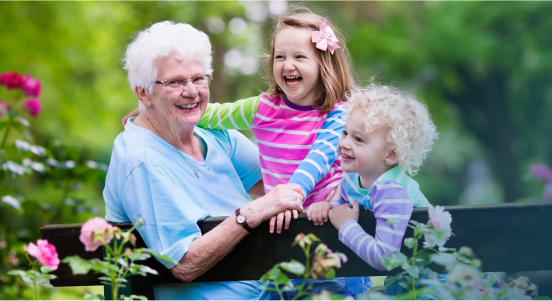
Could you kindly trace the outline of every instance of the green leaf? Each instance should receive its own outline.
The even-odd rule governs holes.
[[[324,278],[329,279],[334,279],[335,277],[335,270],[332,268],[331,268],[325,273]]]
[[[147,297],[140,295],[132,295],[130,296],[122,296],[123,298],[123,300],[148,300]]]
[[[407,248],[411,249],[417,244],[417,240],[413,238],[405,238],[404,240],[404,244]]]
[[[291,262],[282,262],[280,266],[283,269],[286,271],[296,275],[303,275],[303,274],[305,271],[305,267],[303,264],[296,260],[291,260]]]
[[[432,260],[431,255],[425,252],[421,252],[417,253],[415,258],[414,259],[415,263],[418,265],[426,266],[426,265],[430,264]]]
[[[40,269],[42,273],[46,274],[52,271],[53,271],[53,269],[49,267],[45,266],[42,266]]]
[[[62,262],[65,263],[69,264],[73,273],[73,275],[86,274],[89,272],[92,267],[92,264],[87,260],[83,259],[78,256],[71,256],[64,258]]]
[[[285,275],[285,274],[281,273],[274,279],[273,279],[275,287],[276,286],[282,285],[287,286],[292,284],[290,279]]]
[[[94,294],[90,292],[85,292],[84,295],[84,299],[87,300],[103,300],[105,299],[103,295],[98,294]]]

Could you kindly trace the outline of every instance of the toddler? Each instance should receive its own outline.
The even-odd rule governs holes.
[[[339,239],[365,261],[376,269],[386,270],[378,258],[399,250],[414,207],[428,207],[429,203],[421,191],[417,182],[407,175],[414,175],[431,149],[433,142],[439,137],[425,105],[421,103],[411,94],[389,86],[372,83],[364,89],[359,89],[351,93],[348,99],[351,110],[338,146],[342,159],[342,168],[344,172],[341,188],[340,198],[336,202],[316,204],[309,208],[311,217],[317,223],[321,223],[328,218],[339,231]],[[375,238],[367,233],[358,223],[359,207],[373,211],[377,221]]]

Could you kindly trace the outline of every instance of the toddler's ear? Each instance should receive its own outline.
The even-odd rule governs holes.
[[[386,165],[392,166],[397,165],[399,161],[399,157],[395,150],[396,149],[392,149],[387,155],[384,161]]]

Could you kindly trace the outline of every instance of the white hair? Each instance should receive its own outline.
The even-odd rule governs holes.
[[[357,110],[365,112],[364,130],[368,133],[372,132],[380,122],[386,122],[388,131],[387,144],[395,147],[395,151],[399,158],[399,162],[411,176],[415,175],[432,147],[435,140],[440,137],[431,119],[427,106],[417,100],[413,94],[390,86],[372,83],[366,87],[354,90],[347,95],[348,102],[351,108],[350,114]]]
[[[175,23],[171,21],[162,21],[154,24],[150,27],[138,33],[136,37],[127,47],[124,59],[124,69],[128,70],[128,78],[132,91],[137,87],[148,89],[151,94],[152,86],[158,74],[156,66],[156,60],[161,57],[172,55],[181,60],[188,56],[192,56],[200,61],[206,74],[213,74],[212,64],[211,45],[207,35],[188,24],[180,23]]]

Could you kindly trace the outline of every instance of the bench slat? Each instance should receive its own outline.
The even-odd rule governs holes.
[[[482,260],[484,271],[498,271],[503,272],[552,270],[552,224],[549,219],[552,218],[552,203],[514,203],[508,204],[477,206],[450,206],[445,208],[453,215],[452,229],[455,234],[445,246],[458,248],[466,245],[471,247],[478,258]],[[350,261],[337,270],[337,276],[360,276],[365,275],[380,276],[394,273],[375,270],[363,261],[338,240],[337,232],[329,222],[320,227],[307,220],[305,214],[301,214],[298,220],[293,221],[289,229],[280,234],[269,234],[267,221],[240,242],[232,252],[206,273],[194,281],[199,282],[247,280],[258,279],[278,262],[287,261],[293,258],[303,260],[302,253],[298,247],[290,248],[291,243],[298,233],[313,233],[317,236],[333,250],[345,253]],[[94,252],[85,252],[84,247],[78,238],[80,231],[80,225],[46,225],[41,230],[42,237],[55,245],[61,259],[70,255],[78,255],[84,258],[101,258],[101,250]],[[100,285],[96,274],[73,276],[68,266],[62,263],[55,273],[59,278],[51,282],[56,286],[77,286]],[[153,283],[171,283],[181,282],[157,261],[152,259],[146,263],[159,272],[161,276],[149,276],[147,281]],[[369,234],[374,234],[376,223],[373,213],[362,211],[360,215],[360,224]],[[226,217],[212,217],[198,223],[203,234],[217,226]],[[424,223],[428,220],[427,209],[414,209],[412,219]],[[121,229],[130,228],[130,224],[117,224]],[[142,239],[138,237],[138,246],[145,246]],[[410,228],[405,237],[413,236]]]

